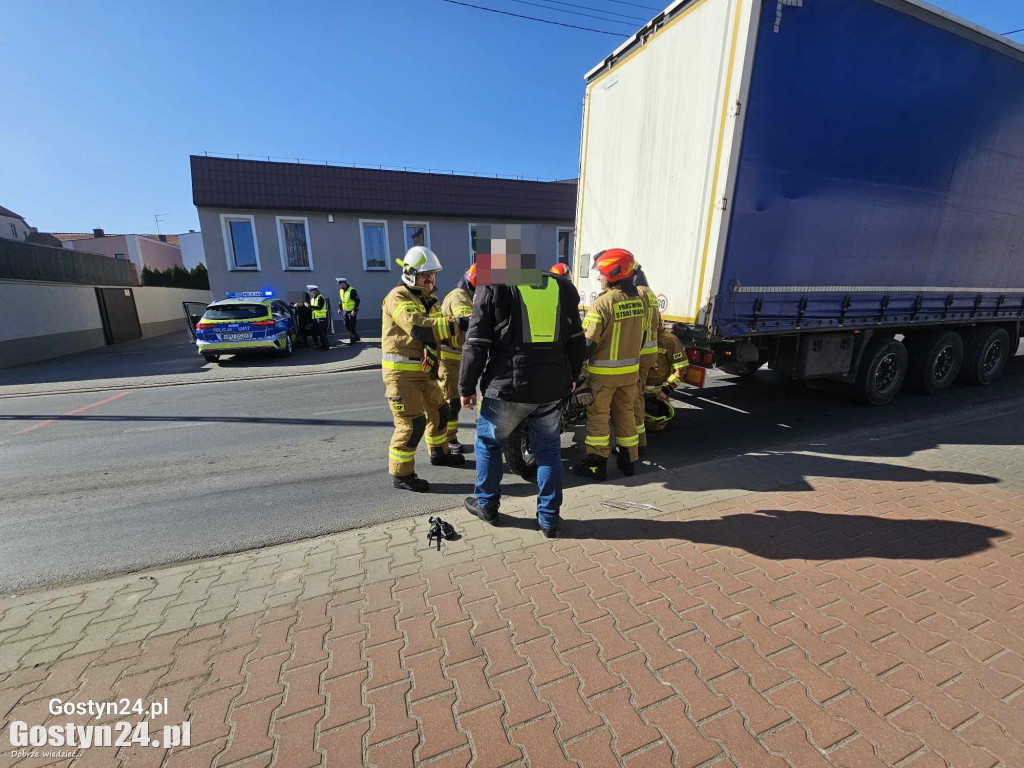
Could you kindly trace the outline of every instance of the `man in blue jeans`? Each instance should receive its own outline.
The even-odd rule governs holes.
[[[584,361],[586,345],[578,309],[578,295],[572,284],[544,273],[539,285],[480,285],[476,290],[460,368],[459,391],[463,408],[475,408],[478,384],[483,396],[477,422],[476,455],[477,478],[474,496],[466,497],[465,506],[472,514],[493,525],[498,525],[503,467],[503,442],[525,420],[528,425],[531,447],[538,464],[537,519],[544,536],[555,536],[562,499],[561,426],[561,401],[573,391]]]

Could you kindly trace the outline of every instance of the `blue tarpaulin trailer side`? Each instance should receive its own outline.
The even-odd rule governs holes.
[[[790,330],[1024,316],[1024,51],[908,2],[873,0],[805,0],[785,3],[765,2],[761,9],[732,210],[712,315],[715,336],[736,337]]]

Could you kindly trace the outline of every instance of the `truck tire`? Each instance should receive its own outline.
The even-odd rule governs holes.
[[[745,362],[729,359],[718,366],[724,372],[730,375],[742,377],[747,377],[752,375],[765,364],[761,360]]]
[[[964,347],[963,340],[959,333],[949,330],[935,330],[913,334],[904,341],[908,348],[909,366],[906,382],[907,388],[933,395],[946,391],[951,387],[959,372],[964,355]]]
[[[885,337],[874,337],[867,343],[854,384],[855,395],[862,402],[873,405],[884,405],[893,399],[898,393],[906,377],[908,366],[908,355],[906,347],[900,342],[894,339]]]
[[[509,470],[526,480],[531,481],[537,476],[537,464],[536,459],[530,447],[529,432],[524,423],[518,427],[509,435],[504,444],[503,453]]]
[[[965,336],[965,352],[959,376],[960,381],[976,385],[988,385],[1002,373],[1010,356],[1010,336],[1004,328],[997,326],[981,326],[970,330]]]

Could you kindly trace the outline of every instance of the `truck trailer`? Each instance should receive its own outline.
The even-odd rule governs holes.
[[[1018,347],[1024,316],[1024,46],[916,0],[679,0],[659,14],[586,75],[576,229],[575,276],[582,306],[590,305],[600,290],[592,264],[599,251],[617,246],[633,252],[658,296],[664,317],[687,345],[691,363],[743,376],[766,365],[790,378],[841,380],[864,402],[883,405],[905,386],[934,395],[960,380],[981,385],[996,379]]]

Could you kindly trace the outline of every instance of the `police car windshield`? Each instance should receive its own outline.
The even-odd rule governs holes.
[[[260,304],[229,304],[209,307],[204,314],[204,319],[211,320],[246,320],[263,318],[269,314],[267,306]]]

